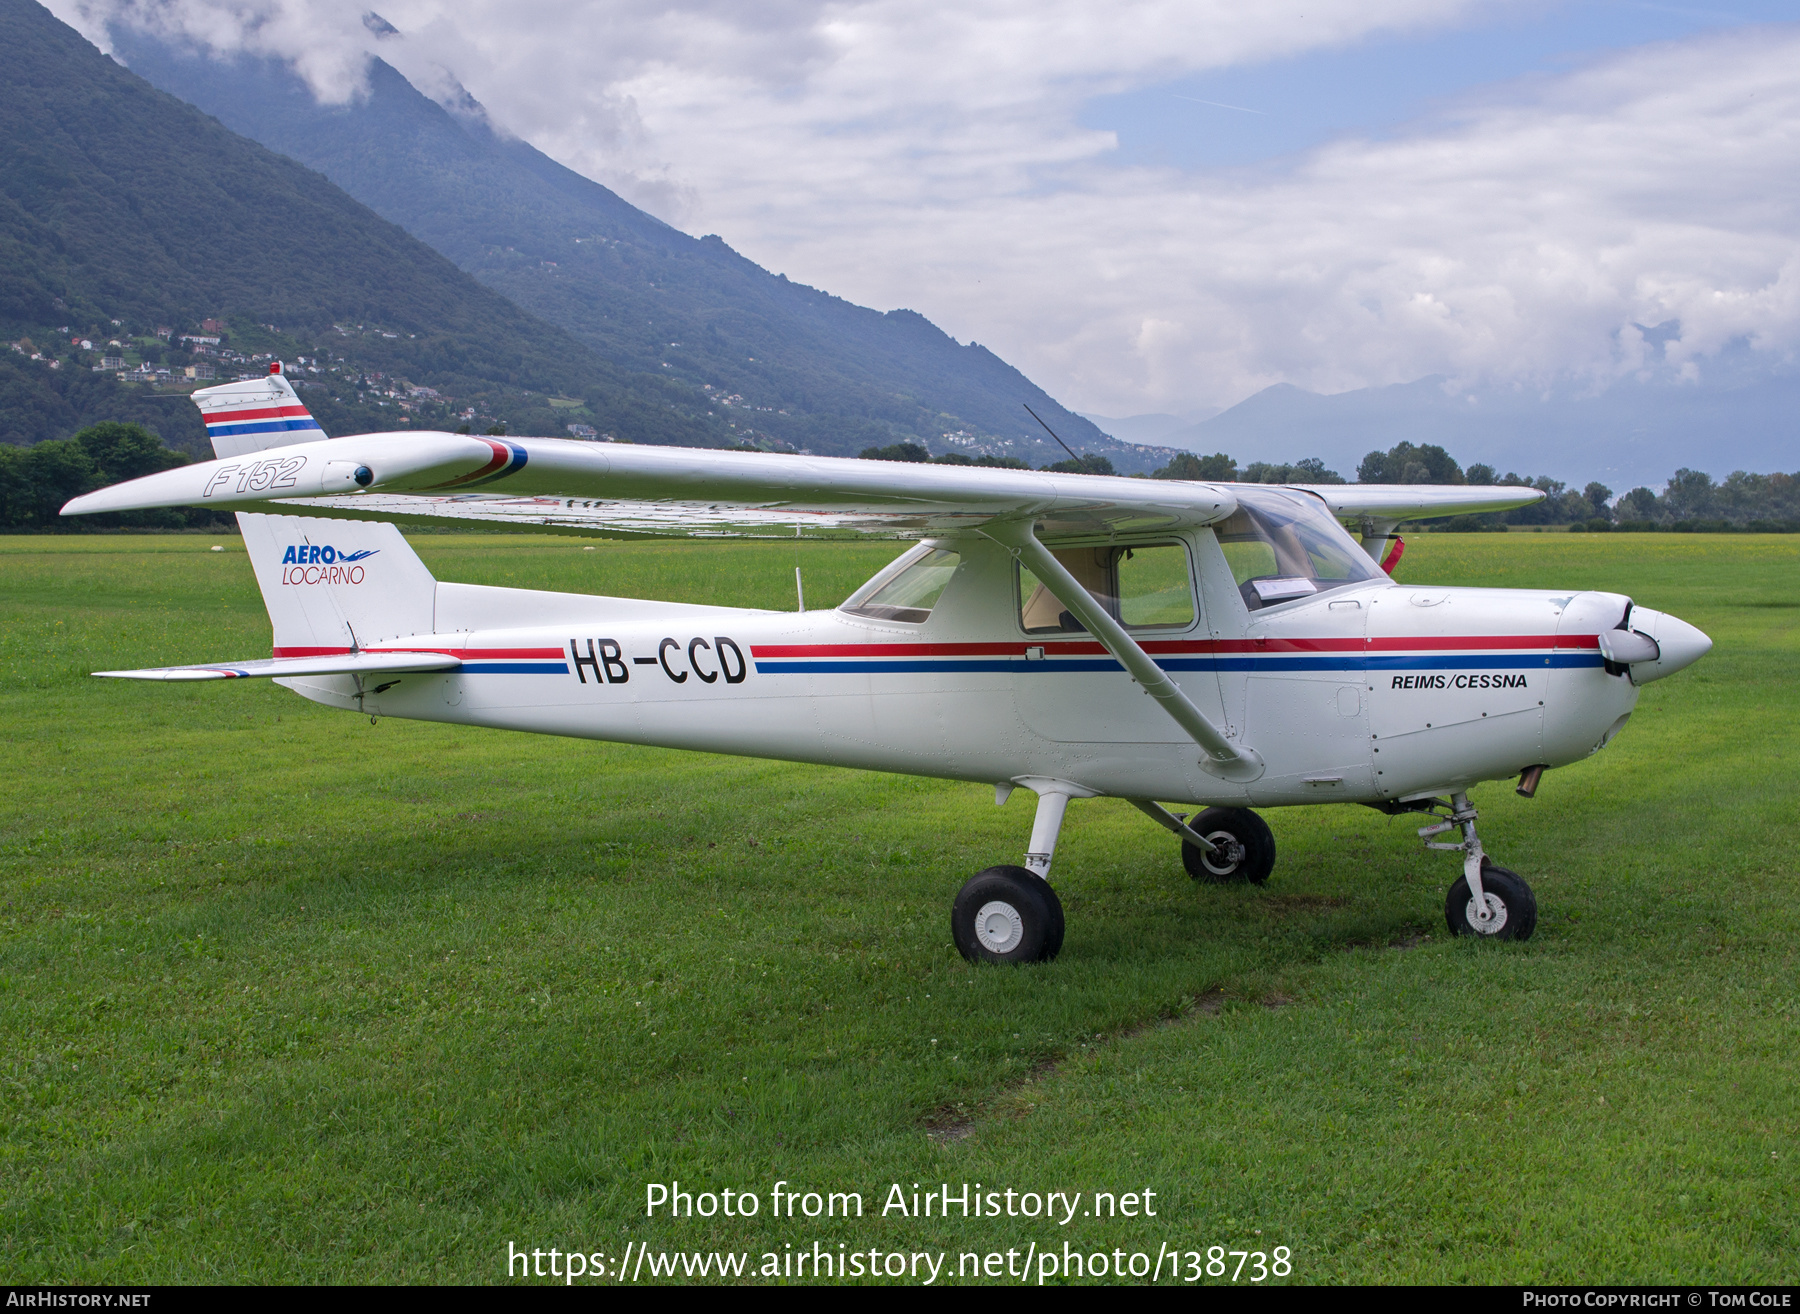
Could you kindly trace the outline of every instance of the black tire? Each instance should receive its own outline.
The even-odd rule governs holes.
[[[1452,935],[1489,939],[1525,941],[1534,933],[1537,916],[1535,896],[1526,882],[1514,872],[1494,865],[1485,857],[1482,862],[1482,887],[1491,906],[1498,901],[1497,927],[1489,931],[1478,930],[1471,922],[1469,915],[1473,901],[1466,877],[1461,877],[1450,887],[1446,901],[1446,920]]]
[[[1064,916],[1060,901],[1048,883],[1027,869],[1015,866],[993,866],[978,873],[961,888],[952,906],[952,931],[957,950],[970,962],[1022,963],[1048,961],[1059,953],[1064,937]]]
[[[1210,855],[1184,839],[1182,843],[1182,861],[1191,878],[1216,883],[1243,881],[1259,885],[1267,881],[1276,860],[1275,840],[1266,823],[1249,809],[1209,807],[1189,822],[1189,827],[1222,848],[1222,855]]]

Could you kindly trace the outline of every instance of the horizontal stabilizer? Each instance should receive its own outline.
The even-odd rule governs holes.
[[[317,656],[276,658],[217,664],[93,672],[98,677],[166,681],[188,681],[262,677],[266,678],[353,674],[374,674],[454,670],[462,665],[462,659],[448,654],[427,652],[384,652],[341,653]]]

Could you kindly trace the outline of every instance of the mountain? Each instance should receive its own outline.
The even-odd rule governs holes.
[[[452,422],[455,409],[557,432],[562,416],[579,414],[649,441],[701,443],[726,440],[728,433],[685,389],[613,365],[565,331],[532,316],[318,174],[241,136],[123,68],[31,0],[0,0],[0,336],[15,345],[0,352],[0,441],[28,444],[100,418],[146,420],[174,445],[205,453],[204,433],[180,394],[114,381],[115,369],[93,369],[109,354],[151,366],[261,370],[270,355],[306,355],[314,366],[297,377],[327,428],[393,428],[403,423]],[[182,342],[185,333],[216,342]]]
[[[1179,432],[1219,413],[1219,408],[1214,407],[1181,415],[1166,413],[1151,413],[1120,417],[1111,417],[1085,412],[1082,417],[1091,421],[1103,432],[1124,442],[1140,444],[1160,444],[1168,435]]]
[[[1464,467],[1476,461],[1528,475],[1545,474],[1578,487],[1593,479],[1621,492],[1635,486],[1659,487],[1681,468],[1699,469],[1721,478],[1735,470],[1768,472],[1790,468],[1800,447],[1800,377],[1770,373],[1741,349],[1709,362],[1702,382],[1684,382],[1663,371],[1592,393],[1564,386],[1546,392],[1504,389],[1453,390],[1438,376],[1400,385],[1323,395],[1284,384],[1267,388],[1215,417],[1156,438],[1160,444],[1205,453],[1225,451],[1242,463],[1317,457],[1352,480],[1364,455],[1405,441],[1444,446]]]
[[[982,346],[959,344],[915,311],[876,312],[769,273],[711,235],[696,240],[496,128],[465,91],[447,107],[422,94],[387,62],[371,63],[368,96],[343,106],[321,106],[286,63],[247,57],[221,62],[167,44],[120,23],[110,33],[117,56],[156,85],[218,117],[225,125],[311,167],[523,308],[564,329],[623,369],[658,374],[694,390],[740,438],[838,454],[899,441],[919,441],[932,450],[1019,456],[1038,464],[1064,455],[1023,409],[1028,404],[1078,450],[1106,453],[1124,471],[1157,463],[1060,406],[1025,376]],[[373,17],[371,28],[402,39]]]

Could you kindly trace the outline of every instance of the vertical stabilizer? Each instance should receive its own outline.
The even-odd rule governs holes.
[[[282,373],[279,361],[271,363],[269,375],[199,390],[190,395],[199,408],[217,458],[240,456],[271,448],[324,440],[327,436],[316,420],[312,417]]]
[[[238,513],[237,520],[273,625],[273,657],[323,656],[373,646],[392,639],[431,634],[434,627],[436,580],[393,524],[252,513]]]

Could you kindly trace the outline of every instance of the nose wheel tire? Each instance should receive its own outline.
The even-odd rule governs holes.
[[[1061,948],[1064,935],[1064,917],[1060,902],[1050,884],[1026,869],[1015,866],[995,866],[978,873],[964,885],[953,903],[951,926],[956,948],[971,962],[1026,963],[1052,960]]]
[[[1527,940],[1534,932],[1537,915],[1535,896],[1525,881],[1512,871],[1494,865],[1483,859],[1481,876],[1488,915],[1485,920],[1481,919],[1466,878],[1460,878],[1450,887],[1446,902],[1446,919],[1452,935],[1501,940]]]
[[[1182,846],[1183,865],[1193,879],[1218,883],[1245,881],[1259,885],[1266,882],[1275,864],[1276,848],[1274,837],[1265,822],[1249,809],[1209,807],[1188,822],[1188,827],[1214,844],[1216,852],[1210,854],[1184,839]]]

